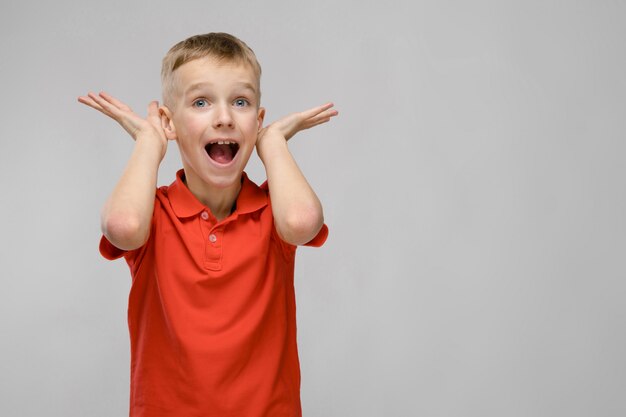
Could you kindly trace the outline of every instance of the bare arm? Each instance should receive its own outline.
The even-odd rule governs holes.
[[[143,119],[134,113],[128,106],[105,93],[97,95],[91,93],[86,96],[78,98],[78,101],[99,111],[117,121],[136,141],[132,154],[120,179],[105,204],[101,214],[101,226],[103,233],[114,246],[124,250],[131,250],[142,246],[149,237],[151,220],[153,211],[158,169],[167,149],[167,140],[161,126],[158,103],[154,101],[149,104],[147,118]]]
[[[315,237],[324,223],[322,206],[317,196],[298,167],[287,147],[287,142],[296,132],[327,122],[339,113],[332,108],[334,104],[330,103],[299,113],[293,113],[260,130],[257,142],[257,151],[265,167],[272,203],[273,214],[278,234],[285,241],[294,245],[299,245],[307,243]]]

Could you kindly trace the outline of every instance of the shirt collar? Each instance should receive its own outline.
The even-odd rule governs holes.
[[[167,192],[171,206],[177,217],[182,218],[191,217],[199,214],[207,209],[190,191],[184,182],[184,170],[180,169],[176,175],[176,179],[168,188]],[[268,205],[268,193],[266,184],[260,187],[250,180],[244,171],[242,174],[242,185],[239,194],[237,198],[235,214],[251,213],[259,210]]]

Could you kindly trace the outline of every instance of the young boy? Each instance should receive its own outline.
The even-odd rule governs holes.
[[[132,275],[128,314],[131,343],[131,380],[130,415],[146,417],[237,416],[301,416],[299,366],[296,339],[295,297],[293,280],[296,245],[322,246],[327,236],[321,204],[288,151],[287,142],[296,132],[326,122],[338,114],[331,103],[280,119],[266,127],[262,127],[265,111],[260,105],[260,67],[252,50],[240,40],[222,32],[191,37],[175,45],[164,58],[162,72],[163,104],[150,103],[146,120],[138,116],[127,105],[105,93],[91,93],[77,100],[116,120],[135,140],[134,149],[123,174],[103,208],[100,253],[107,259],[125,258]],[[156,188],[158,167],[166,153],[168,139],[177,141],[183,166],[170,186]],[[255,147],[264,166],[268,181],[258,188],[243,171]]]

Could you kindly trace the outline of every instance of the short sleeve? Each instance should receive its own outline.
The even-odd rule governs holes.
[[[110,242],[104,234],[101,237],[99,245],[99,252],[106,260],[115,260],[124,257],[129,264],[137,262],[142,256],[146,244],[136,249],[127,251],[119,248]],[[155,232],[155,222],[157,211],[159,210],[158,199],[155,197],[155,204],[153,214],[151,221],[151,226],[148,242]]]
[[[322,228],[320,230],[316,236],[310,241],[303,245],[304,246],[316,247],[320,247],[324,244],[327,239],[329,233],[328,228],[326,224],[323,224]]]
[[[101,255],[108,260],[115,260],[121,258],[127,252],[114,246],[106,237],[107,236],[102,235],[99,246],[99,250]]]
[[[277,242],[282,252],[286,259],[292,259],[296,252],[297,246],[296,246],[284,241],[279,235],[274,225],[273,224],[272,231],[273,239]],[[314,238],[301,246],[316,247],[320,247],[324,244],[327,239],[329,231],[327,225],[323,224],[322,228]]]

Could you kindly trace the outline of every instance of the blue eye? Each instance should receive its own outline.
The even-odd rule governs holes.
[[[248,100],[241,98],[234,100],[234,105],[237,107],[244,107],[248,105],[249,104]]]
[[[205,107],[209,104],[208,103],[205,99],[199,99],[195,101],[194,100],[193,106],[196,107],[200,108]]]

